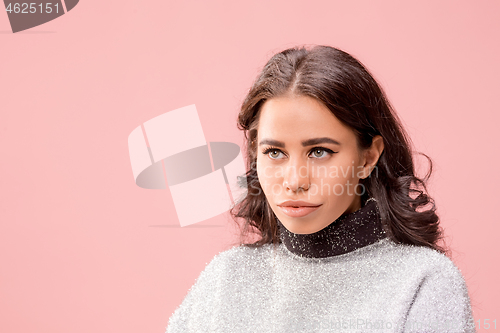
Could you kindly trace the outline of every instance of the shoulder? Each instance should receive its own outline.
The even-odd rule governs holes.
[[[385,246],[381,247],[380,254],[381,257],[391,257],[391,265],[413,270],[411,271],[418,271],[427,275],[438,273],[442,275],[451,276],[462,277],[461,272],[454,262],[444,254],[428,247],[403,244],[397,244],[389,240],[385,240]]]
[[[207,330],[207,325],[218,325],[212,321],[217,315],[225,312],[231,305],[230,300],[236,297],[243,297],[245,292],[252,292],[240,287],[249,279],[258,279],[262,271],[254,268],[258,265],[265,265],[266,252],[268,255],[271,247],[266,245],[261,247],[255,248],[239,245],[218,253],[211,260],[200,274],[188,292],[181,304],[170,317],[167,332],[199,332]]]
[[[242,257],[260,257],[264,255],[268,255],[272,248],[272,244],[266,244],[258,247],[254,247],[241,244],[242,245],[237,245],[230,248],[224,251],[220,252],[214,256],[212,261],[231,261],[236,259],[240,259]]]
[[[228,250],[222,251],[215,255],[207,265],[205,269],[202,273],[202,275],[211,274],[217,274],[219,275],[227,273],[234,273],[241,270],[248,270],[255,266],[262,266],[268,264],[273,245],[269,244],[258,247],[252,247],[244,245],[240,245],[234,246]]]
[[[407,277],[406,282],[411,284],[421,299],[425,299],[427,303],[439,303],[441,307],[445,303],[451,303],[460,304],[467,307],[469,303],[469,297],[466,282],[461,271],[455,263],[446,255],[435,250],[427,247],[391,243],[387,248],[387,252],[391,254],[391,267],[398,267],[392,272],[397,276],[397,271],[403,274]]]
[[[409,293],[423,292],[427,291],[431,295],[434,293],[442,295],[452,294],[456,297],[461,297],[466,298],[468,293],[464,276],[456,264],[446,255],[428,247],[402,244],[398,244],[389,239],[385,239],[372,249],[369,253],[362,256],[363,260],[360,264],[367,268],[371,274],[375,274],[396,289],[399,290],[404,286]]]
[[[426,247],[403,245],[396,245],[393,250],[398,254],[400,262],[405,267],[407,274],[411,277],[410,281],[414,292],[406,319],[405,332],[421,332],[423,327],[428,327],[429,331],[449,332],[450,330],[464,332],[474,332],[472,312],[467,285],[462,273],[455,263],[444,254]]]

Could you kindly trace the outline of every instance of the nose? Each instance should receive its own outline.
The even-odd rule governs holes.
[[[310,181],[309,168],[307,164],[299,160],[295,160],[290,162],[286,167],[283,181],[283,185],[287,191],[289,190],[295,192],[301,188],[304,190],[308,190],[310,186]]]

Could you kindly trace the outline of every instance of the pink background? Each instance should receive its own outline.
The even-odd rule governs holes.
[[[233,225],[227,213],[193,226],[180,228],[169,190],[144,190],[134,184],[127,146],[127,137],[136,126],[162,113],[191,104],[196,104],[207,141],[229,141],[242,144],[242,134],[236,129],[236,117],[240,105],[255,76],[273,53],[297,44],[327,44],[344,49],[360,59],[380,81],[408,129],[417,149],[429,155],[436,164],[430,186],[456,262],[467,281],[476,320],[500,320],[498,274],[498,186],[498,143],[500,55],[500,2],[496,0],[466,1],[372,1],[168,1],[82,0],[72,11],[55,20],[21,33],[11,34],[6,12],[0,12],[0,226],[0,332],[164,332],[168,319],[204,267],[215,254],[230,247],[235,238]]]

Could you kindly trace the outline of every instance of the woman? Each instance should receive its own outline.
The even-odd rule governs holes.
[[[247,139],[247,196],[230,211],[234,218],[243,219],[242,244],[219,254],[209,263],[170,320],[167,332],[313,332],[321,331],[388,332],[475,332],[468,293],[462,274],[446,255],[446,249],[439,245],[442,235],[434,202],[427,193],[425,183],[433,169],[422,179],[416,177],[409,138],[381,88],[363,65],[347,53],[329,46],[316,46],[311,49],[291,48],[274,55],[265,66],[243,102],[237,123]],[[245,236],[258,236],[253,242],[245,242]]]

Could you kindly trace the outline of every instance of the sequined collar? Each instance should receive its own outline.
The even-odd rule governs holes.
[[[278,224],[280,231],[280,237],[282,242],[290,252],[303,257],[314,258],[324,258],[344,254],[374,243],[387,236],[381,225],[380,215],[376,201],[372,199],[366,202],[365,206],[352,213],[342,215],[325,228],[317,232],[310,234],[295,234],[286,229],[282,223],[278,220]]]

